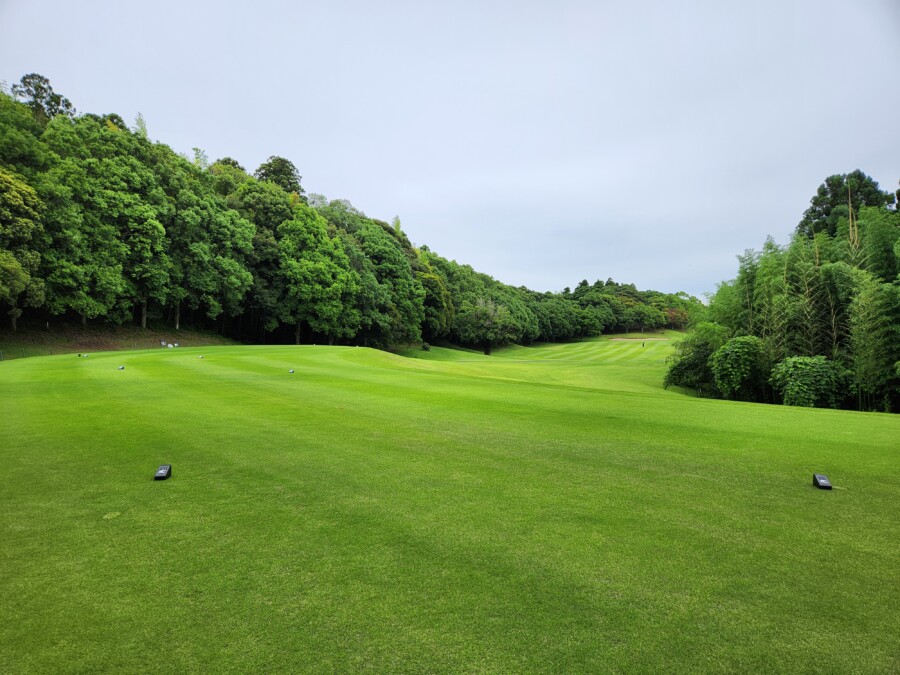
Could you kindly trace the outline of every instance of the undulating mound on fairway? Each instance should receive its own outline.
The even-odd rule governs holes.
[[[0,598],[0,671],[117,671],[603,671],[896,672],[899,663],[900,417],[693,399],[660,386],[670,344],[602,341],[503,349],[491,356],[438,348],[403,355],[341,347],[224,347],[45,357],[0,363],[4,477],[0,489]],[[828,493],[811,487],[813,472],[827,473],[836,487]],[[162,463],[173,464],[173,478],[154,482],[154,470]]]

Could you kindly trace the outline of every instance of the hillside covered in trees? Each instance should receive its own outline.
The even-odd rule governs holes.
[[[631,284],[581,281],[573,290],[552,293],[512,287],[409,241],[397,218],[391,224],[369,217],[346,201],[306,194],[294,163],[274,155],[251,174],[230,157],[211,162],[199,148],[190,159],[149,138],[141,116],[131,129],[118,114],[81,114],[40,75],[30,74],[0,96],[0,303],[13,331],[22,320],[126,323],[217,328],[222,334],[252,342],[325,342],[386,347],[423,341],[446,341],[485,349],[504,344],[564,340],[614,331],[668,327],[683,328],[704,311],[701,302],[687,295],[638,290]]]
[[[859,170],[848,174],[831,176],[821,185],[787,245],[781,247],[770,238],[759,252],[750,250],[741,255],[736,279],[720,284],[709,305],[708,322],[700,323],[688,338],[679,344],[665,382],[696,389],[702,395],[758,402],[781,402],[792,405],[895,411],[900,407],[900,213],[894,207],[897,196],[881,190],[876,182]]]

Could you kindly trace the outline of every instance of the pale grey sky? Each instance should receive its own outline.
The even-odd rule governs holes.
[[[900,177],[900,0],[722,2],[253,2],[0,1],[0,79],[12,84],[27,72],[40,72],[82,112],[117,112],[130,123],[141,111],[152,137],[188,154],[198,145],[213,159],[232,155],[251,172],[272,153],[296,163],[306,190],[348,200],[372,217],[400,219],[411,240],[510,284],[557,291],[584,278],[635,282],[638,287],[701,294],[735,274],[737,253],[761,246],[768,233],[784,243],[824,177],[860,168],[893,192]]]

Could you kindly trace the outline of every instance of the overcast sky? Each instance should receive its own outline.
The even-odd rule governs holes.
[[[736,254],[761,246],[769,233],[784,243],[824,177],[860,168],[893,193],[900,175],[900,0],[705,2],[316,2],[57,2],[0,0],[0,79],[12,85],[25,73],[40,72],[82,112],[116,112],[130,123],[142,112],[151,137],[185,153],[198,145],[212,159],[233,156],[251,172],[271,154],[285,156],[297,165],[306,191],[349,200],[367,215],[387,220],[398,214],[411,241],[514,285],[557,291],[584,278],[633,282],[640,288],[701,294],[736,274]]]

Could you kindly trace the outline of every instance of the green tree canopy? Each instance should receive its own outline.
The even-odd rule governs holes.
[[[15,98],[23,100],[32,111],[34,117],[40,124],[44,125],[53,117],[60,114],[74,117],[76,111],[69,99],[55,92],[46,77],[36,73],[31,73],[23,76],[18,84],[14,84],[11,88],[11,93]]]
[[[673,353],[669,360],[670,365],[664,380],[664,386],[679,386],[695,390],[699,395],[714,396],[718,394],[715,379],[710,362],[714,353],[726,343],[728,330],[723,326],[710,322],[701,322],[683,339],[675,343]]]
[[[276,184],[289,194],[294,193],[302,197],[304,193],[301,183],[302,178],[294,164],[285,158],[277,156],[270,156],[267,161],[261,164],[253,174],[259,181],[269,181]]]
[[[39,306],[44,301],[44,284],[39,275],[40,254],[37,248],[38,236],[42,231],[40,219],[44,206],[34,190],[20,178],[0,167],[0,304],[8,304],[12,330],[16,330],[18,318],[21,314],[20,302],[24,298],[25,305]]]
[[[836,231],[839,220],[848,216],[851,202],[854,210],[854,215],[858,217],[860,206],[871,206],[880,207],[894,203],[895,198],[893,194],[881,190],[877,182],[858,169],[848,174],[838,174],[830,176],[821,184],[796,229],[797,233],[810,238],[821,231],[833,236]]]
[[[776,390],[782,396],[785,405],[812,407],[837,407],[847,394],[849,373],[841,364],[828,360],[823,356],[807,357],[790,357],[779,363],[772,369],[771,382]]]
[[[711,356],[710,366],[718,389],[724,397],[744,401],[758,401],[765,400],[765,388],[769,375],[762,341],[757,336],[743,336],[730,339]]]

